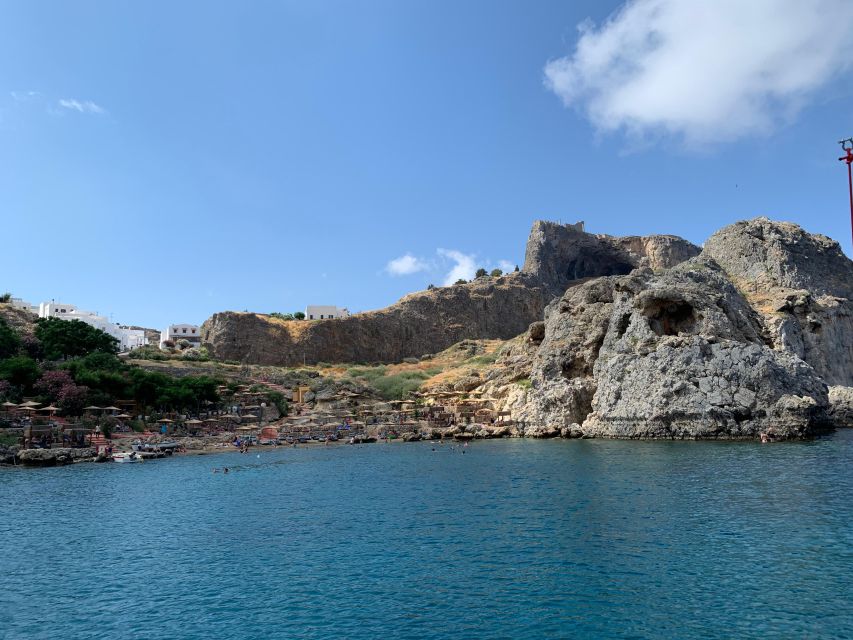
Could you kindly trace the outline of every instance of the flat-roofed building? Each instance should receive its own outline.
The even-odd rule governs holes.
[[[343,318],[349,317],[350,313],[348,309],[339,307],[332,305],[307,305],[305,313],[306,319],[311,320],[317,320]]]
[[[160,340],[160,347],[163,348],[167,340],[176,343],[180,340],[186,340],[194,346],[200,346],[201,340],[200,328],[198,325],[186,324],[174,324],[169,326],[161,333]]]

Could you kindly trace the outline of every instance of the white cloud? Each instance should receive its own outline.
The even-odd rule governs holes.
[[[58,103],[60,107],[71,110],[74,110],[80,113],[89,113],[101,115],[105,114],[106,110],[92,101],[79,101],[75,99],[60,99]]]
[[[853,49],[853,3],[848,0],[714,0],[706,3],[693,0],[630,0],[598,27],[588,22],[579,26],[580,36],[573,54],[549,62],[545,67],[545,84],[567,104],[582,108],[594,126],[604,132],[624,131],[639,138],[664,134],[679,137],[689,145],[704,145],[768,132],[783,121],[791,119],[822,86],[849,68]]]
[[[408,253],[404,255],[388,262],[385,269],[388,273],[394,276],[400,276],[413,274],[428,269],[428,263]]]
[[[498,268],[500,268],[504,273],[508,273],[513,272],[515,268],[515,264],[509,261],[505,260],[499,260],[497,264]]]
[[[443,284],[447,286],[451,285],[460,279],[471,280],[474,276],[476,271],[475,258],[475,254],[466,254],[456,250],[438,249],[437,252],[441,257],[451,260],[455,263],[445,277]]]

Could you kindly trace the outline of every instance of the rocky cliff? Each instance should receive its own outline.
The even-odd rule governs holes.
[[[614,275],[623,275],[642,265],[657,269],[669,268],[700,253],[700,248],[677,236],[616,237],[586,233],[581,224],[560,224],[544,221],[535,221],[527,242],[523,271],[535,277],[554,295],[561,295],[571,282],[586,278]]]
[[[853,386],[853,262],[844,255],[838,243],[826,236],[809,234],[795,224],[770,221],[765,217],[728,226],[715,234],[705,244],[704,253],[716,261],[761,315],[775,349],[792,353],[811,365],[831,385]]]
[[[572,285],[592,277],[627,273],[641,264],[657,268],[667,268],[699,253],[699,248],[675,236],[661,236],[617,238],[585,233],[580,225],[567,225],[536,221],[527,243],[524,270],[497,278],[481,278],[467,284],[437,288],[408,295],[390,307],[341,319],[314,321],[282,321],[262,314],[227,312],[214,314],[202,327],[202,340],[215,358],[259,364],[280,365],[313,364],[319,362],[398,362],[402,359],[439,351],[463,339],[508,339],[525,331],[529,324],[542,319],[545,305]]]
[[[465,338],[492,338],[509,339],[524,331],[530,323],[540,318],[549,299],[545,289],[533,278],[522,272],[496,278],[480,278],[468,284],[437,288],[408,295],[390,307],[341,319],[317,321],[284,321],[260,314],[227,312],[214,314],[202,327],[202,340],[216,358],[260,364],[293,365],[321,362],[398,362],[404,358],[437,352]]]
[[[543,340],[532,364],[531,422],[589,437],[718,438],[752,438],[765,431],[780,439],[808,436],[828,428],[828,387],[813,368],[792,354],[770,348],[761,319],[713,260],[703,255],[656,275],[651,269],[637,270],[630,275],[597,279],[567,292],[557,304],[548,309]]]

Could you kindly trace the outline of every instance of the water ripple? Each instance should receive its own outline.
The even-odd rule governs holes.
[[[429,444],[277,449],[252,457],[238,454],[166,460],[138,465],[81,465],[47,470],[0,469],[0,541],[3,545],[0,638],[419,638],[738,638],[852,636],[853,512],[853,432],[841,432],[830,438],[803,444],[505,441],[474,443],[465,450]],[[232,469],[228,475],[210,473],[213,465]]]

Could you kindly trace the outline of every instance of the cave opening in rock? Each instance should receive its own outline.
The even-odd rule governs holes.
[[[661,300],[646,310],[645,314],[648,319],[650,328],[659,336],[672,336],[693,333],[697,321],[693,307],[689,303],[682,301],[671,301]]]

